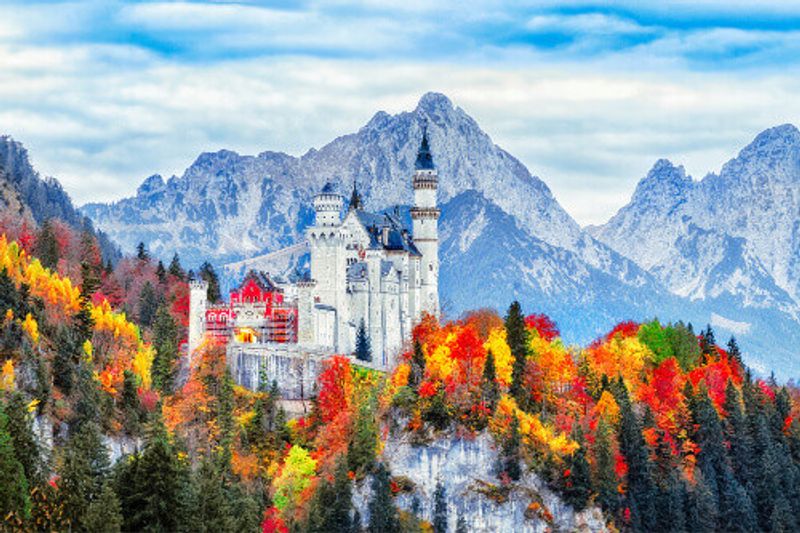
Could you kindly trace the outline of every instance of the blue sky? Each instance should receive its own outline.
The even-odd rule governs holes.
[[[250,154],[272,148],[298,154],[360,127],[378,110],[397,112],[412,108],[424,91],[441,91],[475,117],[488,134],[549,184],[560,202],[581,224],[602,222],[626,202],[638,180],[660,156],[682,165],[698,179],[719,167],[763,129],[784,122],[800,123],[800,5],[768,0],[759,2],[666,0],[658,2],[448,2],[415,0],[302,2],[39,2],[10,0],[0,4],[0,133],[10,134],[30,148],[34,163],[42,172],[59,178],[78,203],[116,199],[133,193],[143,178],[152,173],[180,174],[201,151],[227,148]]]

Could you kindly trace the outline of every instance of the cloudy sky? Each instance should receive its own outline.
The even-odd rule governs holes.
[[[113,200],[132,193],[150,173],[180,174],[200,152],[226,148],[249,154],[276,149],[297,155],[360,127],[377,111],[399,112],[413,108],[421,95],[428,90],[443,92],[475,118],[496,142],[516,156],[549,185],[562,205],[582,224],[603,222],[628,200],[636,183],[661,156],[683,165],[697,179],[716,170],[764,128],[788,122],[800,125],[800,5],[778,0],[744,1],[661,0],[656,2],[529,1],[442,2],[435,0],[383,0],[307,2],[149,2],[4,0],[0,5],[0,134],[9,134],[26,145],[38,170],[59,179],[78,203]]]

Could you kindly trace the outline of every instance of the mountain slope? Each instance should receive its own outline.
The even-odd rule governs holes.
[[[104,258],[109,259],[116,259],[119,255],[117,248],[103,232],[95,232],[91,221],[74,207],[70,198],[55,178],[43,178],[33,168],[29,160],[27,150],[18,142],[7,136],[0,136],[0,202],[5,210],[10,210],[22,217],[28,216],[39,225],[49,218],[58,218],[73,228],[80,230],[87,228],[97,234]]]

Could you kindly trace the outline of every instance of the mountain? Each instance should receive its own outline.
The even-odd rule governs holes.
[[[636,255],[612,239],[597,239],[583,229],[560,206],[545,183],[490,139],[467,113],[441,94],[427,93],[413,111],[391,115],[380,111],[356,133],[341,136],[318,150],[312,149],[300,157],[268,151],[252,157],[226,150],[201,154],[182,176],[165,179],[156,174],[143,182],[135,196],[109,204],[87,204],[81,210],[130,251],[139,242],[146,242],[152,253],[167,260],[177,251],[185,263],[193,267],[208,258],[223,269],[231,281],[253,266],[289,277],[308,260],[300,248],[278,253],[282,248],[302,242],[304,228],[312,221],[311,198],[332,178],[346,190],[356,181],[368,209],[377,211],[408,203],[412,196],[411,181],[414,160],[425,124],[440,178],[441,230],[441,293],[444,310],[453,317],[470,308],[489,306],[504,310],[511,300],[519,299],[526,310],[550,313],[571,335],[566,341],[584,343],[624,319],[642,320],[656,315],[665,320],[687,318],[701,324],[715,320],[725,334],[736,331],[739,323],[753,324],[762,318],[739,314],[736,309],[710,307],[689,290],[677,291],[662,281],[666,275],[652,269],[646,253]],[[679,170],[662,161],[650,185],[636,192],[661,210],[664,195],[679,204],[695,186]],[[717,253],[745,264],[753,279],[766,280],[771,272],[732,236]],[[772,289],[752,296],[770,306],[789,306],[790,302]],[[716,238],[698,231],[688,234],[681,246],[692,249]],[[739,269],[715,268],[712,275],[735,286]],[[758,347],[773,345],[770,336],[759,333],[748,340]],[[681,263],[659,263],[679,270]],[[789,357],[778,350],[768,357]],[[669,231],[657,238],[669,241]],[[642,215],[651,216],[645,204]]]
[[[683,168],[661,159],[638,184],[630,202],[601,227],[586,228],[595,237],[646,269],[674,294],[710,304],[716,302],[715,307],[738,308],[751,314],[761,310],[773,312],[789,326],[794,320],[794,331],[800,330],[800,226],[800,130],[789,124],[769,129],[761,133],[717,174],[710,174],[700,181],[694,181]],[[750,325],[746,317],[743,324]]]
[[[21,216],[30,218],[39,225],[51,217],[60,219],[76,230],[89,229],[97,234],[104,258],[115,259],[119,256],[119,251],[112,241],[102,232],[96,232],[90,220],[76,209],[68,195],[57,180],[51,177],[43,178],[35,171],[30,162],[27,150],[18,142],[8,136],[0,136],[0,204],[5,211],[12,211]]]

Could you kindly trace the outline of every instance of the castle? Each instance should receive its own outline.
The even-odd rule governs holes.
[[[330,182],[313,199],[315,222],[305,231],[310,250],[310,278],[296,283],[277,283],[266,274],[250,272],[239,287],[231,292],[228,304],[211,306],[206,302],[206,282],[193,281],[190,288],[189,351],[193,352],[208,334],[228,344],[228,362],[241,385],[255,386],[253,372],[265,371],[275,379],[290,372],[291,360],[281,361],[280,357],[314,362],[314,357],[333,353],[353,354],[358,333],[362,326],[370,342],[372,356],[371,367],[389,369],[423,313],[439,316],[438,275],[438,220],[440,212],[437,206],[438,175],[433,163],[426,132],[424,130],[412,180],[414,199],[410,212],[412,223],[411,233],[404,227],[398,212],[378,214],[365,211],[355,185],[346,210],[345,199]],[[301,368],[300,395],[307,375],[315,373],[313,368]]]

